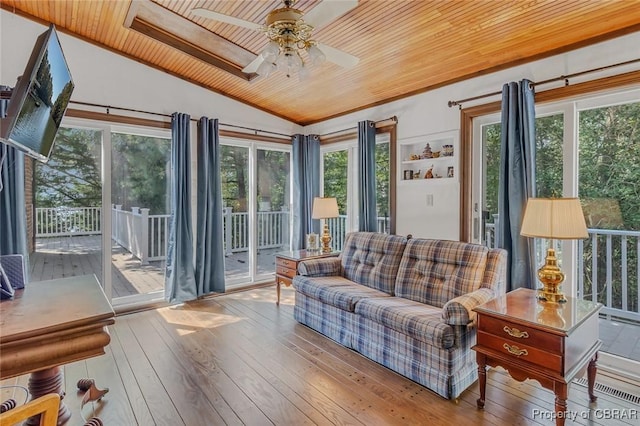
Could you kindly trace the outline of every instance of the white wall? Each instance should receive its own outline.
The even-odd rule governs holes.
[[[595,45],[454,84],[390,103],[378,106],[305,127],[304,134],[323,134],[351,127],[361,120],[381,120],[394,116],[398,117],[398,143],[409,138],[454,130],[460,131],[460,114],[457,107],[449,108],[447,102],[499,91],[504,83],[527,78],[535,82],[631,60],[638,59],[640,32],[631,34]],[[457,182],[440,182],[436,185],[405,185],[400,181],[403,168],[399,164],[398,171],[396,233],[401,234],[412,234],[416,237],[458,239],[460,211],[459,198],[459,186]],[[571,84],[640,68],[637,64],[571,79]],[[561,86],[563,81],[535,88],[539,91]],[[474,102],[478,104],[498,100],[498,96]],[[433,195],[433,206],[426,206],[427,195]],[[475,104],[470,102],[463,106],[467,107]]]
[[[286,134],[299,133],[301,129],[298,125],[174,77],[170,75],[58,31],[58,35],[75,84],[72,100],[99,104],[119,106],[158,113],[169,114],[177,111],[190,114],[193,119],[205,116],[219,119],[221,123],[233,124]],[[0,84],[14,86],[17,78],[23,72],[36,39],[47,27],[0,9]],[[111,111],[115,114],[122,114],[116,110]],[[148,115],[144,117],[155,119]]]

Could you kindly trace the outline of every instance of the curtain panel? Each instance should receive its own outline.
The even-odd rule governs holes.
[[[358,124],[358,179],[359,201],[358,209],[359,221],[359,231],[377,232],[377,209],[376,178],[375,150],[376,146],[376,134],[375,123],[372,121],[360,121]]]
[[[166,264],[165,299],[171,302],[181,302],[194,299],[198,296],[193,261],[193,244],[191,210],[191,196],[190,185],[191,181],[190,150],[190,115],[176,112],[172,116],[171,128],[172,132],[171,159],[171,213],[169,227],[169,235]]]
[[[27,242],[27,224],[25,190],[25,154],[18,149],[0,142],[0,255],[19,254],[23,255],[25,265],[29,264],[29,252]],[[3,98],[0,102],[0,117],[5,117],[9,101]],[[27,275],[30,268],[26,267]],[[27,276],[24,281],[29,281]]]
[[[305,249],[305,235],[310,232],[319,233],[320,229],[319,220],[311,220],[312,213],[313,199],[320,195],[320,144],[318,135],[306,135],[296,134],[292,138],[293,176],[293,221],[292,246],[293,250]]]
[[[530,81],[525,79],[520,82],[511,82],[503,86],[502,97],[501,141],[501,164],[499,176],[498,203],[499,222],[496,232],[497,246],[508,251],[507,292],[520,287],[535,288],[535,278],[533,240],[520,235],[522,220],[528,198],[535,195],[535,96],[533,86]]]
[[[196,230],[197,234],[195,271],[197,284],[197,295],[199,296],[214,292],[225,292],[223,233],[223,217],[220,166],[220,150],[218,120],[202,117],[198,123],[197,154],[198,158],[197,177],[197,219]]]

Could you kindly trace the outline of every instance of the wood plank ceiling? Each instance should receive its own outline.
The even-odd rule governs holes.
[[[640,0],[539,0],[521,1],[442,0],[426,1],[361,0],[356,8],[334,21],[314,31],[314,39],[341,49],[361,59],[357,67],[345,69],[328,62],[312,68],[310,79],[301,84],[296,77],[288,78],[281,72],[249,81],[224,71],[181,51],[124,26],[125,18],[132,5],[130,0],[65,0],[45,1],[23,0],[0,0],[3,9],[42,22],[52,22],[61,31],[78,37],[209,89],[300,124],[305,125],[442,86],[447,84],[640,30]],[[195,7],[202,7],[259,24],[263,23],[268,12],[282,5],[280,0],[251,1],[245,0],[152,0],[157,4],[257,55],[266,44],[266,38],[259,32],[198,17],[189,12]],[[299,0],[295,6],[304,12],[311,10],[321,0]]]

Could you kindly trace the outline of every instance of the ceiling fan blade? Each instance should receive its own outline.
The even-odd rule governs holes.
[[[247,21],[227,15],[206,9],[202,8],[195,8],[191,10],[191,13],[195,15],[225,23],[242,27],[254,30],[260,30],[261,26],[249,21]]]
[[[325,0],[304,15],[304,21],[308,24],[314,27],[318,27],[330,22],[331,21],[344,14],[354,8],[358,5],[358,0]]]
[[[321,43],[318,43],[318,47],[325,55],[327,60],[332,62],[345,68],[351,68],[355,66],[359,63],[359,58],[343,51]]]
[[[255,73],[264,60],[262,56],[263,55],[258,55],[255,59],[244,68],[241,71],[248,74]]]

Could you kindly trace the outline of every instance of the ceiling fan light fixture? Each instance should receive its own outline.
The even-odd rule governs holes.
[[[273,62],[276,58],[280,52],[280,47],[278,43],[272,39],[263,50],[260,55],[267,61]]]
[[[318,46],[314,44],[309,47],[308,50],[309,59],[313,65],[319,65],[326,61],[326,57],[324,53],[323,53],[321,49],[317,47]]]
[[[352,67],[358,63],[358,58],[345,52],[317,42],[312,38],[314,28],[325,24],[357,6],[359,0],[321,0],[307,15],[307,19],[303,19],[304,15],[302,11],[293,7],[297,0],[283,0],[284,7],[272,10],[266,17],[264,26],[258,28],[251,22],[206,9],[198,8],[193,9],[194,14],[238,26],[258,30],[264,33],[267,39],[267,44],[262,50],[242,71],[248,74],[257,73],[263,76],[267,76],[276,68],[285,72],[288,77],[304,68],[304,72],[308,74],[310,65],[318,65],[327,60],[344,67]]]

